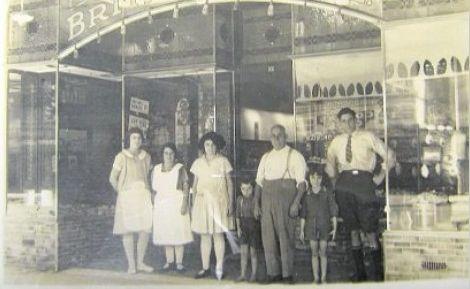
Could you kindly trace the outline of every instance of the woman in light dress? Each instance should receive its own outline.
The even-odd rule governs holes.
[[[163,146],[162,152],[163,158],[163,163],[156,165],[152,172],[152,188],[155,192],[153,220],[154,227],[153,234],[153,243],[156,245],[161,245],[165,247],[166,262],[162,268],[163,272],[175,268],[179,273],[185,270],[183,263],[184,245],[193,241],[193,237],[190,226],[189,205],[189,185],[188,176],[183,165],[176,162],[177,149],[173,143],[168,143]],[[176,268],[175,265],[175,256],[176,258]]]
[[[143,263],[152,227],[152,211],[151,194],[149,185],[148,176],[151,166],[151,160],[150,155],[141,148],[143,140],[143,134],[141,130],[137,128],[131,128],[128,132],[128,148],[121,151],[115,158],[109,180],[112,186],[117,193],[113,233],[117,235],[122,235],[122,240],[128,263],[128,274],[135,274],[137,270],[145,272],[152,272],[153,268]],[[134,251],[134,234],[138,234],[137,247],[137,257],[135,260]]]
[[[210,257],[212,249],[212,239],[214,242],[214,248],[216,259],[216,276],[219,280],[223,278],[223,265],[225,250],[225,244],[224,233],[228,231],[234,225],[230,223],[233,210],[233,185],[230,173],[233,170],[227,158],[220,154],[220,150],[224,148],[225,144],[223,137],[214,132],[209,132],[202,137],[199,142],[199,149],[203,152],[202,156],[195,160],[190,171],[194,174],[193,190],[195,195],[194,204],[192,212],[192,220],[191,227],[194,233],[200,234],[201,240],[200,246],[202,263],[202,268],[194,278],[203,278],[209,276],[210,272]]]

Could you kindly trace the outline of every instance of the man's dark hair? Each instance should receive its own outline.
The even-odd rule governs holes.
[[[338,112],[337,117],[339,119],[341,119],[342,115],[350,114],[354,119],[356,118],[356,114],[354,110],[353,110],[348,107],[344,107],[346,108],[343,108]]]

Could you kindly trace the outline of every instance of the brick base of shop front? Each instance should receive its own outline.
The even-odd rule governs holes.
[[[437,231],[389,231],[384,234],[384,240],[385,280],[404,280],[425,279],[470,277],[469,235],[468,231],[441,232]]]
[[[6,241],[5,246],[5,252],[7,264],[13,264],[19,267],[43,271],[50,271],[63,270],[70,268],[84,268],[117,271],[124,272],[128,269],[120,237],[112,235],[114,206],[73,206],[59,208],[59,218],[55,217],[53,211],[38,207],[26,207],[21,204],[17,207],[9,206],[5,228]],[[328,253],[329,258],[328,275],[329,282],[344,282],[352,279],[354,271],[354,265],[350,253],[350,243],[347,232],[340,223],[335,242],[329,242]],[[306,244],[298,242],[295,260],[296,279],[300,282],[311,282],[313,278],[311,268],[310,250]],[[184,276],[193,276],[201,267],[198,236],[194,242],[186,247],[184,262],[187,269]],[[239,274],[239,255],[236,249],[227,242],[225,266],[226,279],[236,279]],[[157,270],[165,263],[164,252],[163,248],[149,245],[145,261]],[[260,252],[258,280],[262,281],[266,276],[263,252]]]

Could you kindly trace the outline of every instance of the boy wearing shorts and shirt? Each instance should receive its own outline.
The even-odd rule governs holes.
[[[243,176],[240,182],[240,189],[242,193],[237,199],[236,206],[236,216],[237,232],[241,247],[241,273],[237,280],[238,282],[245,281],[255,282],[256,278],[258,261],[258,251],[261,246],[261,231],[260,222],[254,218],[254,207],[253,180],[248,176]],[[252,267],[250,280],[246,278],[246,268],[248,264],[248,256],[251,255],[251,267]]]

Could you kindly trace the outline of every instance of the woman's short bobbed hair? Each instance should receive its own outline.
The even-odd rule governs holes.
[[[165,148],[169,148],[170,149],[174,152],[175,156],[175,158],[177,158],[178,152],[175,144],[171,142],[168,142],[166,143],[162,146],[161,151],[162,157],[165,149]]]
[[[129,148],[130,144],[130,136],[133,134],[139,134],[142,140],[143,143],[144,141],[144,136],[143,132],[140,128],[134,127],[133,127],[128,130],[126,139],[125,140],[125,147],[128,148]]]
[[[204,153],[205,153],[205,149],[204,144],[207,140],[211,140],[215,145],[217,149],[217,153],[218,152],[224,148],[226,144],[226,143],[223,137],[219,134],[215,132],[209,132],[205,134],[204,134],[199,141],[198,146],[200,150]]]

